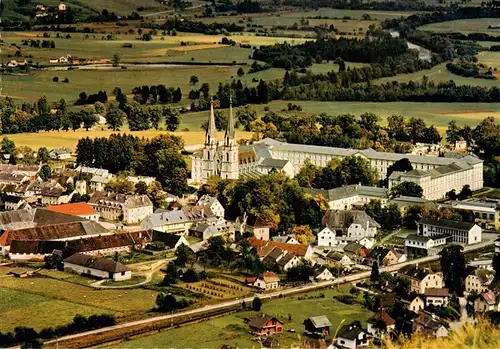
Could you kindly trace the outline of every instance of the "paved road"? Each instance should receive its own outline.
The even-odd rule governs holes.
[[[184,311],[174,314],[164,315],[136,321],[129,322],[99,329],[81,333],[62,337],[57,340],[53,340],[46,342],[47,344],[61,342],[91,335],[103,333],[117,329],[130,328],[140,325],[148,324],[184,316],[188,315],[192,315],[209,311],[218,310],[235,306],[240,304],[244,301],[248,304],[253,300],[253,296],[242,299],[234,300]],[[319,282],[293,288],[265,294],[259,294],[258,297],[262,299],[269,299],[287,295],[329,287],[341,284],[349,283],[369,278],[371,271],[364,272],[338,278],[332,281]],[[395,272],[406,266],[432,262],[438,260],[439,256],[429,256],[409,261],[395,265],[380,268],[380,272]],[[485,247],[494,244],[494,240],[488,240],[478,244],[468,246],[464,248],[465,252]]]

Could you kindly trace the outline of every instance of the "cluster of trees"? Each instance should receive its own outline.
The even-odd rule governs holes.
[[[42,40],[44,41],[38,40],[33,40],[32,38],[29,42],[30,47],[35,48],[55,48],[56,46],[55,41],[51,40]],[[28,41],[27,40],[22,44],[27,45],[28,45]]]
[[[390,11],[434,11],[442,8],[442,6],[437,4],[430,4],[423,1],[387,1],[365,2],[358,0],[351,1],[337,0],[317,0],[313,2],[308,0],[282,0],[283,5],[303,8],[307,8],[309,7],[317,10],[321,8],[348,9],[357,10],[367,10]]]
[[[186,308],[192,304],[192,301],[188,301],[187,299],[183,299],[177,300],[175,296],[171,294],[167,294],[159,293],[156,299],[157,311],[164,312],[169,312],[175,310]]]
[[[24,327],[15,327],[14,332],[0,333],[0,347],[10,347],[16,345],[20,345],[25,348],[42,348],[41,339],[45,340],[81,332],[115,325],[116,323],[114,315],[108,314],[104,314],[100,315],[92,315],[88,317],[80,315],[75,315],[72,322],[66,325],[55,328],[45,328],[38,332],[32,328]]]
[[[238,13],[259,13],[264,12],[264,9],[258,1],[248,0],[244,0],[242,1],[237,3],[236,5],[236,9]]]
[[[97,119],[94,114],[88,110],[82,110],[75,112],[68,112],[65,99],[49,104],[45,96],[43,96],[33,103],[25,102],[20,106],[15,104],[14,100],[8,97],[0,101],[0,114],[1,122],[0,129],[3,134],[8,134],[28,132],[34,132],[56,130],[76,130],[82,127],[88,129],[96,125]]]
[[[374,185],[377,180],[377,176],[376,171],[371,168],[370,164],[367,160],[360,157],[350,156],[341,160],[335,159],[331,160],[326,167],[321,168],[314,165],[307,159],[302,167],[295,177],[298,183],[301,187],[310,188],[330,189],[353,184],[361,184],[369,186]]]
[[[229,107],[230,97],[231,95],[232,97],[233,106],[243,106],[249,104],[265,104],[272,100],[280,98],[279,86],[279,82],[267,82],[263,80],[260,80],[256,87],[249,87],[242,84],[241,80],[235,81],[234,80],[230,83],[219,83],[218,90],[216,93],[216,97],[219,101],[220,108],[225,108]]]
[[[92,94],[88,95],[84,92],[80,93],[79,97],[75,104],[78,105],[82,105],[93,104],[97,102],[105,103],[108,101],[108,97],[106,91],[99,91],[95,94]]]
[[[496,78],[493,74],[491,70],[487,70],[483,72],[480,71],[479,67],[476,62],[464,59],[462,59],[457,62],[451,62],[446,65],[447,70],[457,75],[468,77],[487,79],[492,80],[496,80]],[[474,60],[477,61],[477,58]]]
[[[262,46],[253,52],[253,59],[263,61],[269,63],[273,66],[288,69],[309,67],[315,61],[330,60],[334,60],[340,57],[345,61],[371,63],[385,61],[388,57],[401,55],[409,52],[405,39],[395,38],[388,35],[374,40],[362,39],[348,39],[342,37],[338,39],[321,39],[314,41],[309,41],[302,44],[293,46],[287,43],[280,44],[276,44],[272,46]]]
[[[256,179],[248,179],[228,180],[212,177],[200,190],[200,195],[205,194],[215,195],[226,209],[226,217],[234,219],[245,212],[257,215],[270,224],[273,231],[287,231],[298,225],[307,225],[313,228],[320,228],[323,215],[328,207],[323,197],[313,197],[304,193],[295,179],[291,179],[280,173],[275,173]]]
[[[178,103],[182,98],[182,93],[179,87],[176,89],[172,87],[168,88],[164,85],[150,86],[144,85],[146,86],[136,87],[132,90],[134,96],[134,100],[142,104],[153,104],[153,105],[158,103],[162,104],[171,103]]]
[[[77,155],[76,164],[107,169],[114,173],[125,171],[132,171],[138,175],[153,176],[160,182],[164,189],[175,195],[182,195],[187,189],[187,166],[181,154],[184,144],[181,138],[171,135],[162,135],[149,139],[140,138],[130,135],[113,134],[108,138],[98,138],[92,139],[87,137],[79,140],[76,150]]]

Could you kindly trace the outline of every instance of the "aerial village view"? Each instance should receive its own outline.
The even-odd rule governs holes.
[[[0,0],[0,348],[219,349],[361,349],[498,349],[500,343],[500,0]]]

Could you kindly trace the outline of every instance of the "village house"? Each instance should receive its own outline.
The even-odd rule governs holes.
[[[418,234],[420,235],[432,237],[446,235],[450,235],[453,242],[468,244],[473,244],[481,242],[482,238],[482,228],[473,223],[455,221],[443,219],[439,220],[427,219],[421,219],[418,223]]]
[[[219,217],[224,218],[225,210],[217,198],[210,196],[207,194],[205,194],[198,200],[197,205],[205,205],[209,207],[213,214],[217,217]]]
[[[336,339],[336,345],[342,348],[356,349],[356,348],[368,346],[368,336],[366,331],[362,329],[359,323],[355,321],[351,324],[342,326],[340,330],[338,331]]]
[[[91,206],[99,213],[101,218],[110,221],[117,221],[121,220],[127,224],[133,224],[142,221],[144,218],[153,213],[153,205],[150,199],[145,195],[130,195],[111,193],[97,192],[94,193],[89,201],[89,205]]]
[[[465,291],[469,293],[475,292],[479,294],[488,290],[488,286],[490,285],[493,280],[493,274],[491,271],[484,269],[472,267],[467,267],[465,271],[465,277],[464,281],[465,285]]]
[[[276,273],[272,272],[264,272],[261,276],[257,277],[253,285],[255,287],[265,290],[277,289],[279,286],[280,279]]]
[[[20,175],[27,176],[33,179],[36,177],[41,168],[41,165],[20,165],[4,164],[0,164],[0,172],[3,173],[10,173],[14,175]]]
[[[409,292],[415,292],[420,294],[424,294],[427,288],[443,288],[444,286],[443,277],[441,272],[433,272],[432,270],[409,266],[401,269],[399,275],[404,278],[408,280],[410,284]]]
[[[238,232],[239,230],[241,234],[246,233],[253,234],[254,237],[260,240],[268,241],[270,238],[270,228],[269,224],[260,217],[256,215],[243,213],[245,214],[241,217],[237,217],[235,223],[235,227]]]
[[[98,222],[99,218],[99,214],[93,207],[88,204],[84,202],[79,202],[75,203],[71,203],[51,206],[47,208],[49,211],[56,212],[68,215],[75,216]]]
[[[447,306],[449,301],[450,296],[447,288],[426,288],[424,293],[423,295],[425,299],[426,306],[435,306],[439,307],[443,306]]]
[[[407,310],[417,313],[418,313],[424,309],[425,305],[425,303],[422,297],[418,295],[414,294],[410,294],[403,296],[400,300]]]
[[[500,295],[492,291],[481,292],[478,298],[474,302],[474,311],[480,313],[484,313],[488,311],[500,311]]]
[[[7,211],[19,210],[24,209],[30,209],[31,205],[24,199],[22,197],[10,195],[6,195],[1,199],[3,200],[4,208]]]
[[[334,277],[330,270],[328,268],[324,267],[321,272],[317,275],[316,275],[314,279],[318,281],[330,281],[334,279]]]
[[[11,68],[19,67],[23,67],[27,65],[28,63],[26,59],[22,60],[11,59],[7,64],[8,67],[13,67]]]
[[[380,311],[373,316],[367,321],[367,332],[372,335],[376,337],[380,337],[381,333],[377,326],[378,321],[382,321],[384,323],[387,333],[393,332],[396,328],[395,320],[384,310]]]
[[[449,333],[449,331],[446,326],[446,324],[436,319],[432,316],[425,313],[421,313],[414,321],[414,331],[422,333],[425,335],[436,338],[447,337]]]
[[[5,172],[0,172],[0,184],[13,185],[18,185],[26,182],[30,180],[30,177],[25,175],[26,174],[17,174]]]
[[[89,187],[91,192],[104,192],[106,185],[111,179],[111,177],[107,178],[109,177],[98,175],[93,175],[91,179],[90,178],[90,183]]]
[[[190,227],[188,232],[190,236],[193,236],[203,240],[208,240],[213,237],[220,236],[227,240],[234,241],[234,236],[235,232],[232,223],[226,221],[222,223],[210,224],[202,222],[198,222]]]
[[[254,237],[248,239],[251,246],[257,250],[257,253],[260,258],[263,259],[276,247],[287,251],[287,253],[292,253],[300,259],[302,258],[311,262],[314,254],[313,247],[300,244],[290,244],[271,241],[260,240]]]
[[[364,260],[368,257],[369,251],[367,248],[359,243],[350,243],[346,245],[345,245],[343,249],[345,255],[349,257],[354,263],[358,264],[362,264]]]
[[[370,265],[377,261],[379,265],[388,266],[396,264],[405,262],[407,259],[406,255],[397,252],[393,249],[379,246],[371,250],[368,256],[367,260]]]
[[[101,279],[111,279],[115,281],[121,281],[131,279],[132,275],[131,269],[124,265],[111,259],[100,257],[92,256],[80,253],[76,253],[64,260],[64,270]]]
[[[156,178],[148,176],[127,176],[127,178],[126,179],[131,182],[135,185],[140,182],[142,182],[146,184],[148,186],[154,182],[155,180],[156,182]],[[104,120],[104,124],[106,122],[105,118]]]
[[[323,315],[321,316],[311,317],[303,321],[304,327],[304,334],[312,336],[320,337],[324,337],[330,334],[330,329],[332,325],[327,316]]]
[[[49,153],[50,158],[53,160],[66,160],[71,158],[72,153],[71,149],[62,147],[63,148],[56,148],[52,149]]]
[[[317,237],[317,241],[318,247],[332,247],[336,245],[337,245],[336,239],[336,235],[335,231],[334,231],[328,227],[324,227],[318,234]]]
[[[292,268],[297,266],[297,265],[301,264],[301,259],[294,254],[292,253],[286,253],[284,256],[277,261],[277,264],[280,270],[285,272]]]
[[[282,234],[284,235],[280,235],[274,236],[271,238],[271,240],[277,242],[289,244],[300,244],[300,243],[296,238],[294,234]]]
[[[330,251],[326,256],[326,260],[327,264],[332,266],[336,268],[345,269],[350,269],[355,263],[345,254],[343,254],[339,252],[334,251]]]
[[[250,318],[246,319],[246,321],[252,333],[261,336],[267,336],[275,334],[282,333],[283,331],[283,322],[274,317],[264,314],[258,314]]]
[[[164,244],[166,250],[167,249],[172,250],[176,250],[182,245],[189,246],[190,245],[188,241],[183,234],[174,234],[157,231],[153,231],[153,241],[156,242],[160,242]]]
[[[322,224],[336,234],[337,240],[342,239],[344,243],[353,242],[357,242],[366,237],[371,238],[375,237],[380,226],[377,222],[363,211],[358,211],[354,210],[350,211],[338,210],[327,210],[322,219]]]

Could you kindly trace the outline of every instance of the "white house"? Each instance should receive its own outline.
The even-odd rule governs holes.
[[[481,293],[478,298],[474,301],[474,308],[475,312],[483,313],[489,311],[499,311],[500,305],[499,299],[499,295],[492,291],[487,291]]]
[[[443,219],[439,220],[427,219],[423,219],[418,222],[418,231],[419,235],[428,236],[430,237],[446,235],[450,235],[453,242],[468,244],[473,244],[481,242],[482,238],[482,228],[473,223],[455,221]]]
[[[130,269],[124,265],[111,259],[83,254],[84,253],[76,253],[64,260],[64,267],[65,271],[69,271],[102,279],[111,279],[117,281],[127,280],[132,277],[132,273]]]
[[[318,234],[317,238],[317,242],[319,247],[331,247],[337,245],[336,240],[336,235],[335,231],[333,231],[328,227],[324,227]]]
[[[70,159],[71,157],[72,152],[71,149],[62,147],[60,148],[56,148],[52,149],[49,153],[50,158],[54,160],[63,160]]]
[[[424,294],[427,288],[443,288],[444,286],[443,276],[441,272],[434,272],[429,269],[424,269],[416,267],[401,268],[399,275],[406,279],[410,282],[410,292],[415,292],[419,294]]]
[[[254,286],[264,290],[278,289],[280,280],[279,278],[275,273],[271,272],[264,272],[262,275],[257,278],[253,285]]]
[[[127,224],[133,224],[141,222],[146,217],[153,214],[153,204],[147,195],[131,195],[108,193],[100,192],[96,192],[89,201],[89,205],[93,207],[100,215],[103,219],[112,221],[121,220]]]
[[[253,234],[256,239],[267,241],[270,239],[270,225],[257,215],[244,213],[243,217],[237,217],[235,224],[235,229],[243,233],[247,232]]]
[[[360,244],[367,248],[367,249],[371,249],[374,245],[375,244],[375,240],[376,239],[372,238],[365,237],[360,240],[359,239],[359,244]]]
[[[325,267],[316,277],[315,275],[315,280],[320,281],[329,281],[334,279],[334,277],[330,270],[329,269]]]
[[[285,271],[285,272],[301,263],[301,259],[292,253],[287,253],[281,258],[277,261],[277,263],[281,270]]]
[[[207,194],[205,194],[198,200],[197,205],[205,205],[209,207],[214,215],[218,217],[224,218],[225,210],[224,208],[217,198],[211,196]]]
[[[443,306],[447,306],[450,296],[447,288],[426,288],[424,294],[426,307],[431,305],[440,307]]]
[[[338,347],[344,348],[355,349],[360,347],[364,347],[368,346],[368,339],[367,332],[360,327],[357,323],[352,323],[349,325],[345,325],[338,331],[336,339],[336,343]]]
[[[396,329],[396,327],[395,320],[384,310],[380,311],[382,312],[377,313],[373,316],[367,321],[367,332],[372,335],[376,337],[380,337],[380,332],[378,328],[377,327],[377,323],[380,319],[381,320],[383,321],[386,327],[386,333],[390,333]]]
[[[465,287],[465,291],[469,293],[475,292],[479,294],[479,293],[483,292],[488,291],[488,287],[493,280],[493,272],[486,269],[477,268],[471,267],[467,267],[465,273],[466,276],[464,280]]]
[[[339,239],[339,235],[343,235],[342,240],[350,242],[357,242],[366,237],[370,238],[374,238],[380,225],[364,211],[350,210],[352,211],[336,210],[327,210],[322,219],[322,224],[327,227],[332,231],[335,231],[337,239]]]
[[[332,252],[329,252],[326,258],[328,263],[336,267],[343,268],[349,268],[355,264],[346,254],[343,254],[339,252],[334,251],[330,251]]]
[[[406,253],[415,254],[422,254],[427,255],[429,249],[438,247],[442,246],[451,241],[451,235],[436,235],[432,237],[414,234],[409,234],[405,239],[405,249]]]

